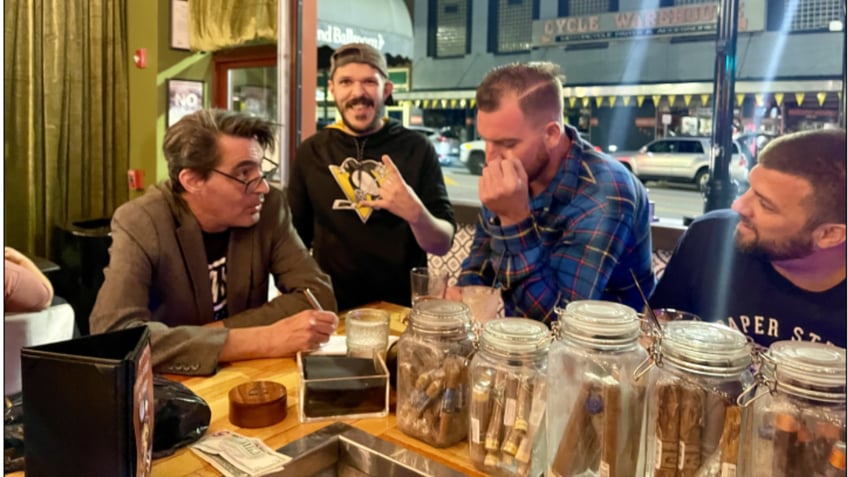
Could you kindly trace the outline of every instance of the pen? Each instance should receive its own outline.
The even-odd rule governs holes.
[[[319,311],[323,311],[323,308],[319,302],[309,288],[302,289],[302,291],[311,305],[314,309]]]

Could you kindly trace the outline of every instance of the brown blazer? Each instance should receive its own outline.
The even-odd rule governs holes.
[[[200,326],[213,321],[212,295],[206,254],[200,226],[184,201],[172,192],[169,181],[149,189],[144,195],[119,207],[114,214],[111,225],[112,237],[109,266],[104,269],[105,278],[90,318],[92,334],[147,324],[151,331],[154,370],[158,372],[197,375],[212,374],[216,371],[219,353],[231,328],[265,325],[311,307],[299,289],[309,287],[327,310],[336,310],[336,304],[329,277],[321,271],[304,246],[291,223],[290,211],[281,192],[273,187],[265,199],[258,223],[250,228],[231,228],[227,256],[227,301],[229,317],[224,320],[225,328],[210,328]],[[268,302],[269,274],[273,275],[281,295]]]

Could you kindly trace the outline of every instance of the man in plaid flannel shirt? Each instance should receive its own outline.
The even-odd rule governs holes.
[[[638,310],[644,307],[630,271],[635,273],[645,293],[650,294],[656,284],[651,262],[650,214],[646,190],[637,179],[618,162],[593,150],[591,145],[579,138],[577,130],[563,123],[563,95],[558,66],[548,61],[500,66],[489,73],[477,89],[477,129],[486,143],[486,166],[479,181],[479,195],[483,206],[469,255],[463,263],[457,286],[448,290],[447,298],[461,300],[460,287],[470,285],[493,285],[501,288],[506,315],[528,317],[548,323],[556,319],[555,308],[573,300],[594,299],[621,302]]]

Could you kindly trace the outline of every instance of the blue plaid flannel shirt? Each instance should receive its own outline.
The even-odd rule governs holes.
[[[649,296],[656,282],[652,268],[651,221],[646,190],[638,180],[617,161],[593,151],[590,145],[573,138],[573,143],[560,169],[545,191],[530,199],[531,216],[519,224],[500,227],[496,215],[482,206],[469,256],[463,262],[458,285],[491,285],[496,282],[502,289],[506,316],[527,317],[549,323],[557,317],[554,309],[574,300],[593,299],[620,302],[639,310],[645,308],[629,270],[635,272],[645,293]],[[568,127],[570,137],[576,138],[577,133]]]

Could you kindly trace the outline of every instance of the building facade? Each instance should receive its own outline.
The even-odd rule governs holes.
[[[634,149],[658,136],[673,134],[710,135],[716,54],[717,1],[665,0],[643,2],[635,0],[428,0],[414,2],[413,22],[414,42],[411,91],[394,97],[402,105],[423,110],[424,120],[434,126],[457,125],[473,129],[474,90],[489,69],[504,63],[543,60],[560,64],[565,75],[566,119],[587,134],[591,141],[605,149]],[[739,130],[762,131],[777,134],[794,130],[816,128],[839,122],[845,66],[844,14],[840,0],[739,0],[735,95],[735,122]]]

